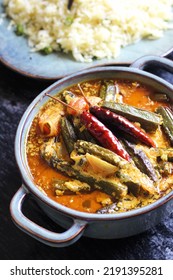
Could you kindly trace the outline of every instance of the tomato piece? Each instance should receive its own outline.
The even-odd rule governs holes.
[[[43,130],[42,128],[44,134],[47,135],[49,135],[51,131],[50,124],[49,123],[45,123],[43,126]]]
[[[67,110],[68,114],[75,115],[79,115],[84,111],[85,111],[89,110],[89,106],[85,100],[84,98],[74,98],[69,104],[73,109],[74,107],[74,110],[68,107]]]
[[[86,101],[83,97],[77,97],[72,100],[69,104],[73,109],[74,107],[74,110],[73,110],[70,108],[67,109],[67,113],[73,115],[78,115],[82,114],[83,111],[88,111],[89,109],[89,104],[93,106],[98,104],[101,100],[101,98],[96,96],[91,96],[87,97],[88,102],[90,103],[88,104]]]

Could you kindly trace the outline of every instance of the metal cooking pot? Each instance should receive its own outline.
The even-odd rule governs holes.
[[[117,239],[135,235],[144,231],[155,225],[168,216],[172,209],[173,205],[173,190],[168,194],[157,201],[145,207],[127,212],[115,214],[95,214],[80,212],[66,207],[57,203],[42,193],[34,183],[26,159],[26,140],[32,122],[39,110],[49,99],[44,95],[47,93],[54,95],[68,87],[88,80],[105,78],[125,79],[140,82],[154,88],[156,91],[163,92],[168,95],[171,101],[173,101],[173,85],[158,77],[145,71],[145,67],[152,66],[159,66],[173,73],[173,62],[165,58],[153,56],[146,56],[136,61],[129,67],[109,66],[94,68],[73,74],[58,81],[49,87],[37,96],[25,112],[19,124],[15,141],[15,154],[18,166],[22,177],[23,183],[21,187],[14,196],[11,202],[10,208],[12,219],[19,228],[40,241],[51,246],[60,247],[66,246],[72,244],[83,235],[93,238],[108,239]],[[48,230],[38,225],[27,218],[22,212],[22,205],[29,192],[45,213],[54,221],[66,230],[62,233],[56,233]]]

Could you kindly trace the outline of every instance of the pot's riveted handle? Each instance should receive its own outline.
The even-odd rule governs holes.
[[[69,229],[62,233],[59,233],[53,232],[42,227],[33,222],[26,217],[22,212],[22,206],[27,194],[28,194],[22,186],[16,193],[13,198],[10,205],[10,209],[12,218],[15,224],[22,230],[34,238],[50,246],[57,247],[64,247],[72,244],[80,238],[84,231],[87,224],[87,222],[75,219],[73,224]]]
[[[143,70],[147,67],[155,66],[163,68],[173,73],[173,61],[167,58],[158,56],[144,56],[134,61],[130,66],[130,67],[137,68]]]

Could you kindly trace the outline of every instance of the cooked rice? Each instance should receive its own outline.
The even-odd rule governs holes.
[[[16,26],[19,24],[23,26],[24,32],[28,37],[29,45],[33,51],[39,51],[49,47],[49,50],[62,51],[66,53],[71,53],[76,60],[83,62],[90,62],[94,58],[100,59],[105,58],[116,58],[120,53],[121,48],[138,41],[144,38],[155,39],[163,36],[164,31],[172,27],[173,11],[172,13],[173,0],[119,0],[74,0],[71,10],[67,9],[68,0],[3,0],[6,7],[6,12]]]

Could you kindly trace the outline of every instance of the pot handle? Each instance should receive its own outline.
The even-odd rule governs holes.
[[[137,68],[143,70],[145,70],[146,67],[155,66],[164,68],[170,72],[173,73],[173,61],[167,58],[158,56],[144,56],[134,61],[130,66],[130,67]]]
[[[53,232],[42,227],[33,222],[26,217],[22,212],[22,206],[25,199],[28,193],[24,188],[23,185],[16,193],[12,199],[10,206],[11,215],[14,222],[19,228],[34,238],[50,246],[57,247],[64,247],[72,244],[80,238],[84,231],[87,224],[87,222],[75,219],[73,224],[69,229],[64,232],[60,233]]]

